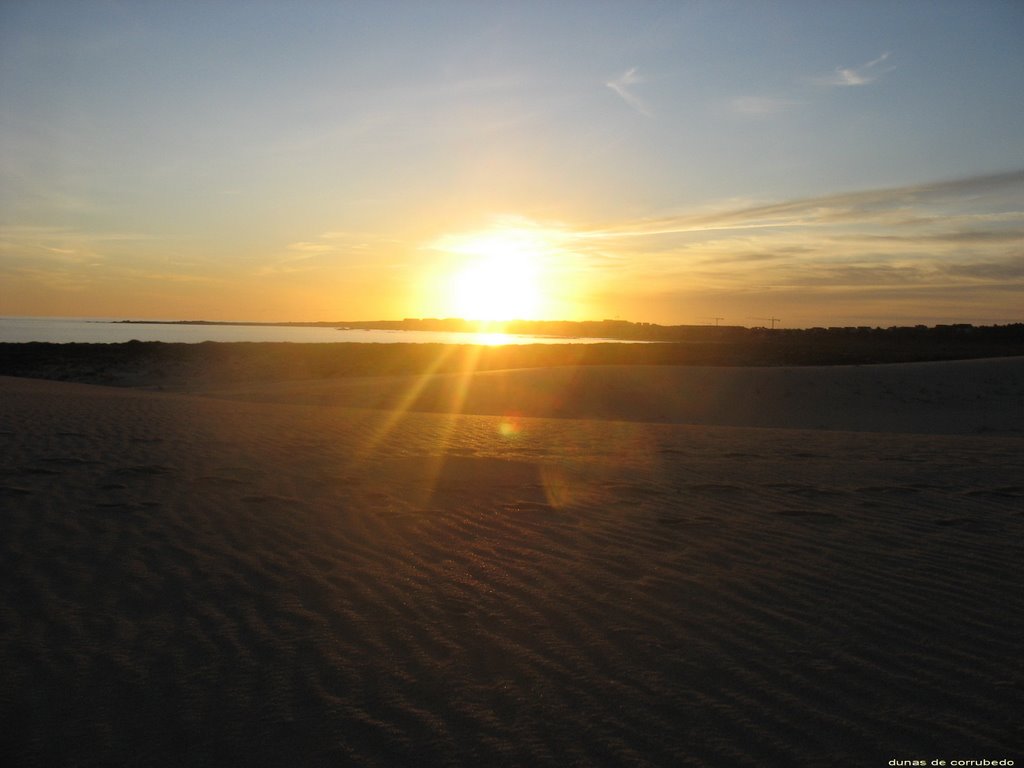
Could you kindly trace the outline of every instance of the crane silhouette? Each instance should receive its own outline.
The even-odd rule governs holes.
[[[780,318],[772,317],[767,318],[750,318],[750,319],[770,322],[770,328],[774,331],[776,324],[781,322]]]

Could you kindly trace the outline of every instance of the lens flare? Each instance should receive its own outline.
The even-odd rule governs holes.
[[[511,414],[503,417],[498,427],[499,434],[506,438],[516,438],[520,435],[522,428],[519,415]]]

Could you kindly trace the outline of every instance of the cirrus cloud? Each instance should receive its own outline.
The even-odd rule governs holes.
[[[648,117],[653,117],[652,112],[645,103],[632,90],[633,86],[644,82],[644,78],[640,76],[636,67],[632,67],[604,84],[618,95],[628,105],[638,112]]]
[[[895,68],[882,66],[890,57],[890,52],[885,52],[876,58],[859,67],[837,67],[833,73],[824,77],[816,78],[816,82],[822,85],[838,87],[863,86],[872,83],[882,75]]]

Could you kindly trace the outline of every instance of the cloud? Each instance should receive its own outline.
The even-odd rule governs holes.
[[[126,232],[93,232],[56,226],[10,225],[0,227],[0,262],[14,260],[31,260],[38,264],[54,263],[69,264],[88,264],[101,262],[110,257],[125,253],[132,244],[152,240],[150,235]]]
[[[392,246],[401,241],[356,232],[336,231],[325,231],[314,239],[293,242],[284,247],[283,252],[278,252],[271,261],[259,267],[256,273],[261,276],[313,271],[327,267],[332,268],[363,266],[371,257],[371,246],[376,246],[378,250]]]
[[[882,67],[883,63],[890,58],[890,52],[885,52],[875,59],[859,67],[852,68],[837,67],[832,74],[815,79],[819,84],[838,87],[861,86],[869,84],[885,73],[892,71],[893,67]]]
[[[590,237],[635,237],[749,229],[760,229],[866,223],[894,225],[916,220],[937,224],[943,221],[942,211],[933,210],[953,206],[953,213],[962,216],[971,212],[962,209],[967,206],[990,204],[1000,195],[1009,194],[1015,203],[1024,204],[1024,169],[1008,172],[899,187],[851,192],[758,205],[754,205],[626,223],[590,233]],[[1009,215],[1004,221],[1020,220],[1024,212]],[[981,211],[981,216],[990,215],[990,211]]]
[[[946,267],[946,271],[952,275],[987,280],[1024,282],[1024,254],[1016,254],[1007,258],[990,261],[951,264]]]
[[[636,67],[632,67],[617,77],[604,84],[627,103],[631,108],[648,117],[653,117],[652,113],[645,103],[631,91],[631,87],[644,82],[644,78],[639,75]]]
[[[324,243],[301,241],[287,245],[287,250],[300,254],[296,258],[303,258],[317,254],[331,252],[336,250],[335,246]]]
[[[1020,244],[1024,241],[1024,169],[1004,173],[755,204],[732,201],[716,209],[695,211],[654,219],[627,221],[599,228],[575,230],[570,248],[587,257],[606,250],[621,258],[599,265],[593,257],[588,264],[592,276],[611,294],[624,283],[635,287],[635,294],[656,297],[667,306],[704,306],[718,315],[741,315],[739,308],[772,301],[791,323],[820,324],[825,317],[831,323],[842,314],[875,320],[917,316],[945,323],[955,316],[971,322],[1019,317],[1019,296],[1024,294],[1024,262]],[[770,310],[744,313],[763,315]]]
[[[130,282],[181,283],[205,283],[218,282],[218,278],[202,274],[203,269],[182,262],[177,256],[140,257],[137,243],[156,243],[154,236],[128,232],[93,232],[62,227],[21,225],[0,228],[0,273],[27,286],[41,286],[49,290],[82,292],[95,289],[105,284]],[[174,271],[175,266],[181,267],[183,271]]]
[[[833,73],[822,77],[810,78],[809,82],[822,86],[837,87],[863,86],[871,83],[884,74],[893,70],[892,66],[883,66],[890,57],[890,52],[885,52],[876,58],[859,67],[837,67]],[[762,118],[782,113],[800,102],[792,99],[758,95],[748,95],[735,98],[728,104],[733,113],[747,117]],[[805,78],[802,85],[807,85],[809,79]],[[623,77],[630,75],[634,70],[630,70]]]

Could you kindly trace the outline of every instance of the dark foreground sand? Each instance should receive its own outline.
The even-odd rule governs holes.
[[[5,764],[35,766],[431,766],[435,765],[886,766],[892,759],[1024,759],[1024,463],[1022,363],[1019,359],[853,369],[776,370],[558,369],[441,377],[254,384],[181,394],[0,377],[0,700]]]

